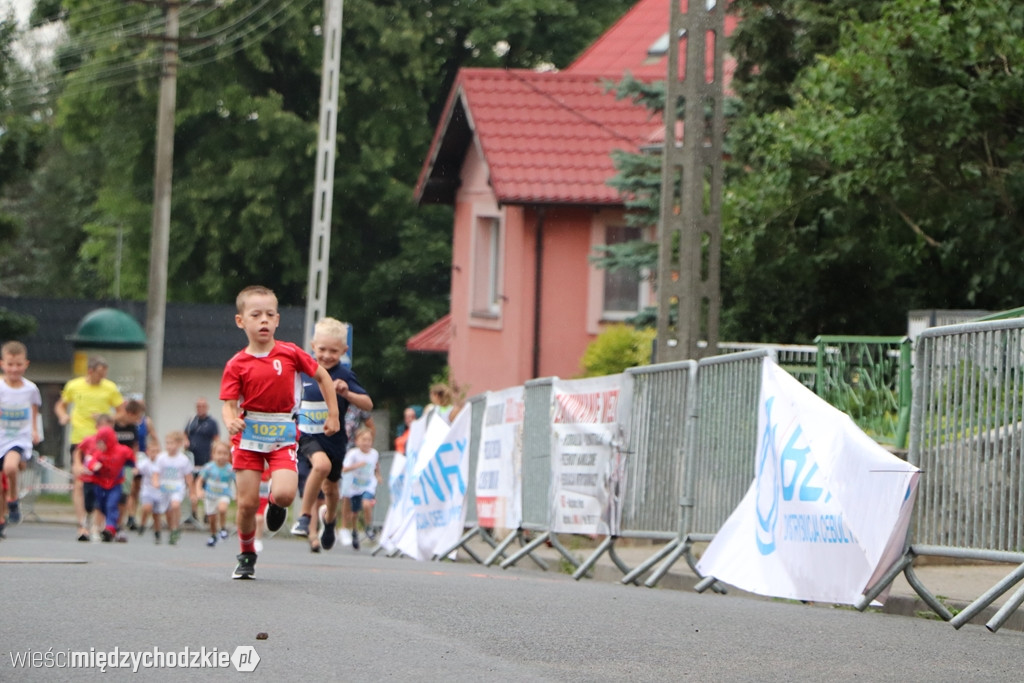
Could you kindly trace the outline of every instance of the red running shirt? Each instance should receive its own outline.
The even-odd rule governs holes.
[[[283,413],[293,413],[296,407],[301,387],[299,373],[315,376],[319,365],[312,356],[290,342],[276,341],[273,349],[267,355],[255,356],[243,350],[235,354],[227,363],[223,373],[219,398],[226,401],[238,399],[241,409],[248,412]]]

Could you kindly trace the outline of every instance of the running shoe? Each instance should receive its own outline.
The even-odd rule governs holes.
[[[257,539],[255,540],[254,541],[254,547],[257,553],[259,553],[263,551],[263,544],[262,540],[258,539]]]
[[[339,532],[340,540],[342,546],[352,546],[352,536],[351,532],[348,528],[342,527]]]
[[[161,544],[161,533],[158,531],[154,531],[154,543],[158,545]]]
[[[113,541],[114,537],[114,533],[107,529],[104,529],[101,533],[101,538],[102,542],[108,543]]]
[[[320,531],[319,529],[321,547],[325,550],[333,549],[336,539],[335,522],[326,522],[326,506],[319,506],[318,515],[320,523]]]
[[[232,575],[232,579],[254,579],[254,568],[257,557],[256,553],[243,552],[237,556],[238,563]]]
[[[352,530],[352,546],[353,550],[359,550],[360,548],[358,533],[356,530]]]
[[[227,529],[221,529],[219,533],[219,536],[221,540],[226,540],[229,536]]]
[[[128,543],[128,538],[124,533],[119,531],[115,536],[114,541],[118,543]]]
[[[268,502],[265,515],[265,522],[267,530],[272,533],[276,532],[281,528],[285,521],[287,516],[287,509],[278,505]]]
[[[6,522],[4,521],[0,521],[0,539],[2,539],[6,538],[5,530],[6,528]],[[88,538],[85,539],[88,540]]]
[[[291,529],[291,534],[295,536],[304,537],[309,537],[310,516],[303,514],[298,519]]]
[[[213,547],[216,545],[217,541],[218,540],[216,535],[211,535],[208,540],[206,544],[209,547]]]
[[[20,509],[19,501],[13,501],[8,503],[8,509],[7,522],[13,525],[19,524],[22,520],[22,515]]]
[[[169,545],[176,545],[180,537],[181,532],[180,529],[175,529],[170,531],[169,540]]]

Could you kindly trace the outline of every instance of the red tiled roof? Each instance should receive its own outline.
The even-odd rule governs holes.
[[[620,205],[623,199],[606,183],[616,172],[610,154],[615,149],[633,151],[665,138],[660,116],[628,100],[618,101],[609,89],[627,72],[644,81],[663,80],[667,77],[666,57],[650,58],[647,52],[656,41],[667,36],[671,0],[641,0],[563,72],[537,72],[525,70],[462,69],[454,84],[416,187],[416,201],[453,203],[465,154],[476,137],[487,165],[491,185],[500,203],[526,203]],[[723,75],[727,92],[736,61],[727,56]],[[726,34],[731,34],[738,20],[728,13],[725,18]]]
[[[417,187],[418,198],[429,200],[426,185],[446,144],[454,145],[454,130],[462,120],[476,135],[490,172],[490,181],[499,203],[526,203],[621,204],[621,197],[606,182],[616,173],[609,153],[616,148],[635,152],[660,125],[660,116],[627,100],[619,100],[595,76],[588,74],[537,72],[526,70],[462,69],[446,108],[446,122],[440,125]],[[451,160],[461,165],[459,154],[452,154]]]
[[[406,347],[409,351],[448,353],[451,336],[451,313],[445,315],[407,340]]]
[[[658,40],[667,37],[671,5],[671,0],[641,0],[618,21],[584,51],[565,71],[621,77],[626,71],[639,80],[648,81],[665,80],[667,75],[667,53],[657,56],[650,56],[649,51]],[[725,83],[727,89],[735,68],[735,60],[727,55],[723,66]],[[727,36],[732,34],[738,22],[738,17],[733,14],[725,14],[725,32]],[[680,74],[685,68],[685,50],[681,44],[680,55]],[[710,63],[712,46],[709,44],[707,58]]]

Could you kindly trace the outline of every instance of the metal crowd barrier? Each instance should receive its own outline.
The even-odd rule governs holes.
[[[754,479],[754,455],[757,441],[757,418],[763,359],[776,357],[772,349],[766,348],[703,359],[697,363],[694,411],[690,419],[684,446],[685,475],[680,498],[681,512],[677,537],[665,548],[621,579],[624,584],[634,582],[660,560],[660,564],[645,581],[645,586],[654,587],[680,557],[684,557],[693,572],[700,577],[692,551],[694,542],[709,542],[738,504]]]
[[[684,446],[688,413],[693,403],[694,383],[697,371],[697,361],[683,361],[628,369],[633,385],[626,476],[621,505],[620,537],[672,541],[676,536],[679,526],[679,497],[683,484]],[[616,554],[614,548],[615,537],[609,537],[577,569],[573,576],[577,579],[582,578],[604,552],[608,552],[611,559],[623,574],[630,575],[630,569]]]
[[[1021,452],[1024,433],[1024,319],[966,324],[929,329],[916,338],[909,461],[922,470],[913,521],[905,553],[856,605],[862,610],[902,572],[920,597],[942,618],[958,629],[1024,578],[1024,471]],[[1017,564],[1014,570],[955,616],[918,579],[912,570],[915,558],[922,555]],[[1018,589],[985,625],[995,632],[1024,601],[1024,587]]]
[[[538,534],[515,553],[503,561],[499,566],[504,569],[514,565],[525,556],[529,556],[542,567],[546,568],[546,563],[531,553],[543,543],[549,543],[576,568],[578,562],[550,531],[550,504],[549,497],[551,473],[551,408],[554,377],[530,380],[524,384],[524,414],[522,468],[522,509],[523,521],[521,527],[508,535],[484,563],[491,564],[514,540],[523,538],[523,532],[533,532]]]
[[[382,480],[378,485],[376,491],[376,501],[373,509],[372,518],[372,524],[378,530],[383,528],[384,522],[391,503],[391,493],[388,484],[388,477],[397,451],[385,451],[380,453],[379,462],[379,470],[381,474]]]
[[[465,533],[456,544],[444,552],[437,555],[434,559],[444,559],[449,557],[461,547],[477,564],[485,561],[468,544],[471,539],[478,536],[494,549],[498,544],[485,528],[480,526],[477,517],[476,494],[476,483],[477,457],[481,437],[483,421],[486,405],[486,394],[480,394],[470,398],[467,402],[465,409],[471,410],[471,417],[470,438],[468,448],[469,464],[468,468],[467,487],[464,504],[466,508]]]

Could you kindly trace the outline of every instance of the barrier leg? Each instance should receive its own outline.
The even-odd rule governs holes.
[[[616,554],[614,544],[608,550],[609,557],[620,571],[624,574],[628,573],[630,571],[630,567]]]
[[[548,540],[554,549],[555,549],[574,567],[578,567],[579,561],[571,553],[571,552],[562,545],[557,537],[555,533],[548,532],[549,536]]]
[[[663,547],[656,553],[628,573],[621,579],[621,583],[625,584],[629,583],[638,584],[639,578],[668,554],[673,551],[680,542],[680,538],[675,538]]]
[[[878,595],[889,586],[896,577],[913,562],[914,556],[912,552],[907,552],[889,568],[875,584],[871,586],[857,602],[854,606],[857,610],[863,612]]]
[[[654,570],[649,578],[643,583],[646,587],[653,588],[675,563],[688,549],[689,543],[678,543],[668,555],[664,561]]]
[[[517,538],[521,538],[521,532],[519,529],[508,534],[494,549],[494,550],[483,562],[484,566],[492,566],[499,558],[504,556],[506,550]]]
[[[975,616],[1024,577],[1024,564],[1022,564],[998,583],[974,601],[951,619],[950,623],[957,629],[967,623]]]
[[[615,538],[611,536],[607,536],[592,554],[578,566],[572,577],[577,581],[584,577],[596,563],[599,558],[613,546]]]
[[[1005,622],[1011,615],[1015,611],[1024,603],[1024,586],[1022,586],[1011,597],[986,624],[986,628],[991,632],[996,632]]]
[[[551,532],[544,532],[532,541],[499,565],[503,569],[513,566],[520,559],[528,554],[548,540],[552,536]]]
[[[441,561],[447,559],[450,555],[461,547],[478,563],[481,563],[481,559],[466,545],[468,541],[481,532],[480,526],[475,526],[463,535],[457,543],[445,552],[435,555],[434,559]]]

